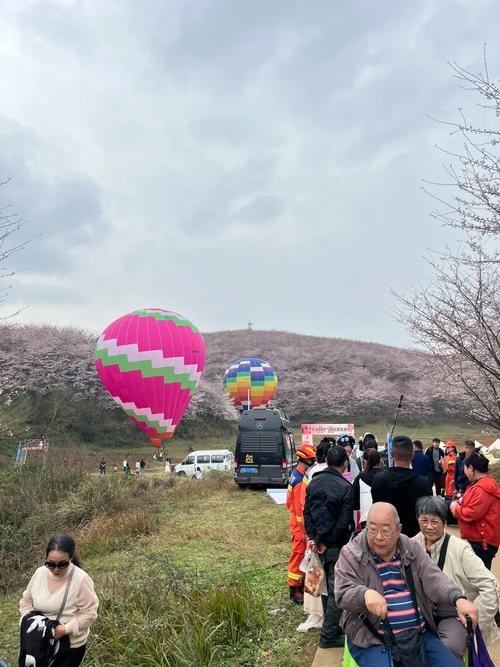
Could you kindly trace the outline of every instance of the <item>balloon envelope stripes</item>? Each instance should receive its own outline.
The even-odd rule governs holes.
[[[95,353],[97,371],[105,388],[139,428],[149,435],[155,446],[161,446],[161,439],[172,437],[198,385],[205,362],[205,347],[203,337],[192,323],[184,317],[175,312],[154,308],[137,310],[119,318],[107,327],[97,342]]]
[[[269,401],[273,399],[277,391],[278,381],[276,372],[268,362],[258,358],[242,358],[232,363],[224,375],[224,388],[235,406],[245,408],[265,407]]]

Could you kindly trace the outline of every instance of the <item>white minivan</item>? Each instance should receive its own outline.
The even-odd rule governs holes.
[[[202,474],[209,470],[214,470],[229,471],[233,470],[233,453],[225,448],[220,450],[199,450],[191,452],[183,461],[175,466],[174,471],[178,476],[182,476],[193,477],[195,473],[196,468],[200,468]]]

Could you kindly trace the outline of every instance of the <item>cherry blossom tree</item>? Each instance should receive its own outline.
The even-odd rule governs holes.
[[[439,204],[433,215],[439,222],[463,231],[466,237],[457,251],[448,250],[442,254],[432,253],[427,261],[432,272],[429,284],[405,295],[393,292],[396,299],[396,318],[405,326],[416,342],[428,350],[432,363],[427,366],[427,376],[448,387],[459,388],[467,401],[469,414],[479,421],[500,430],[500,253],[500,88],[490,77],[485,59],[484,72],[474,74],[453,63],[453,71],[461,86],[477,98],[478,105],[487,118],[485,128],[468,122],[465,112],[461,109],[459,122],[447,123],[463,141],[461,152],[445,152],[451,159],[445,170],[451,181],[441,186],[451,189],[451,196],[434,186],[431,194]]]

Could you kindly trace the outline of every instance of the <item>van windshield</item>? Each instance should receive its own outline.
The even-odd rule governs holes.
[[[188,456],[187,458],[183,460],[182,464],[185,465],[190,464],[194,464],[195,460],[195,457],[193,456]]]

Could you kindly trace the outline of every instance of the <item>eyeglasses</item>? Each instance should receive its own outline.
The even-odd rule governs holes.
[[[71,561],[67,560],[56,562],[50,561],[46,561],[45,564],[46,567],[51,570],[56,569],[65,569],[69,566]]]
[[[380,534],[381,537],[386,540],[390,538],[393,534],[394,533],[394,529],[390,530],[391,529],[380,529],[371,527],[367,527],[367,534],[371,537],[375,537]]]
[[[442,523],[439,519],[428,519],[424,517],[420,516],[418,519],[419,523],[425,526],[429,526],[433,528],[436,528],[443,524]]]

